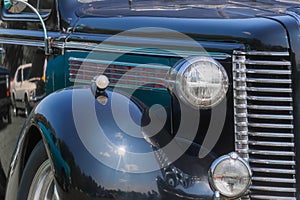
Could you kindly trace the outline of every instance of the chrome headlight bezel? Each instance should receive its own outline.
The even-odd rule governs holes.
[[[223,66],[219,62],[212,58],[208,56],[192,56],[184,59],[180,61],[176,64],[174,69],[176,74],[176,76],[173,71],[172,79],[175,80],[175,86],[173,87],[176,92],[176,94],[182,101],[196,109],[208,109],[213,107],[220,103],[226,96],[228,89],[229,82],[227,73]],[[190,76],[185,73],[191,73],[192,70],[201,75],[205,80],[201,80],[194,82],[189,82],[190,86],[192,84],[197,85],[189,88],[185,85],[188,85],[187,80]],[[209,98],[204,97],[205,91],[213,91],[213,84],[219,86],[217,93]],[[194,88],[195,89],[202,92],[202,97],[195,95],[191,92]],[[203,77],[208,74],[210,77]],[[216,84],[212,81],[219,82]],[[211,79],[211,83],[207,82]],[[208,72],[210,70],[213,72]],[[201,83],[203,86],[202,88]]]
[[[230,154],[222,156],[214,161],[211,166],[208,173],[209,181],[212,190],[217,191],[223,196],[230,199],[235,199],[240,197],[246,194],[247,190],[248,191],[251,184],[252,171],[248,163],[243,159],[237,155],[238,154],[234,152],[230,153]],[[214,178],[219,176],[215,176],[215,172],[218,166],[219,168],[220,164],[227,161],[231,162],[235,162],[240,164],[240,166],[244,167],[243,171],[244,170],[247,171],[248,175],[247,180],[245,186],[241,191],[237,192],[233,195],[229,195],[228,192],[224,191],[221,190],[217,185]],[[242,173],[238,173],[242,171],[240,168],[239,170],[241,171],[235,173],[240,174]]]

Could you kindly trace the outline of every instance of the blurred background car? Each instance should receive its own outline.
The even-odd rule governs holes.
[[[16,116],[18,114],[18,110],[20,109],[24,110],[25,117],[26,116],[28,116],[32,108],[37,100],[39,99],[37,95],[38,95],[42,96],[44,90],[40,87],[42,81],[40,77],[33,77],[31,71],[32,65],[33,64],[30,63],[19,66],[15,74],[14,78],[12,82],[12,99],[13,111]]]
[[[11,117],[10,108],[11,104],[10,95],[10,78],[8,70],[2,67],[0,67],[0,120],[4,119],[3,118],[7,120],[8,123],[11,123]]]

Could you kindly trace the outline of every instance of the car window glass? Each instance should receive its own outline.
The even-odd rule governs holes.
[[[28,3],[38,10],[39,13],[43,16],[50,14],[52,6],[53,6],[53,1],[55,0],[28,0]],[[33,11],[27,6],[22,12],[21,10],[21,14],[32,15],[30,14],[35,15]]]
[[[28,80],[29,79],[30,71],[30,67],[26,67],[28,68],[24,68],[23,73],[23,80]]]
[[[21,70],[18,70],[17,73],[17,82],[21,82],[22,81],[21,74]]]
[[[52,0],[37,0],[37,9],[38,9],[40,13],[49,13],[51,10],[53,2]]]

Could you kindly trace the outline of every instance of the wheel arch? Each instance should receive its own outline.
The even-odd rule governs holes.
[[[79,136],[75,125],[73,111],[72,103],[73,88],[68,88],[49,95],[38,104],[30,114],[20,135],[19,139],[10,169],[7,193],[10,193],[5,199],[16,199],[13,197],[17,194],[19,185],[16,186],[16,183],[20,183],[25,167],[34,148],[42,140],[54,171],[55,180],[59,187],[60,192],[66,193],[72,185],[75,177],[73,172],[82,162],[87,160],[86,165],[80,170],[86,170],[87,175],[96,173],[88,167],[92,166],[96,166],[100,168],[108,168],[93,157],[83,144]],[[97,112],[102,112],[104,116],[102,125],[105,130],[112,130],[115,132],[120,132],[119,128],[111,121],[112,115],[109,101],[104,105],[100,104],[91,92],[90,88],[84,87],[75,89],[79,91],[84,102],[92,102],[97,103]],[[132,102],[131,104],[133,111],[138,112],[132,116],[139,118],[141,114],[142,105],[136,106],[137,102]],[[139,148],[144,151],[146,149],[150,151],[149,143],[141,139],[143,142]],[[121,94],[115,97],[121,101],[128,97]],[[107,90],[108,100],[111,99],[112,92]],[[95,124],[90,124],[89,130],[93,130]],[[98,139],[98,135],[93,135],[94,142]],[[84,174],[79,174],[81,178],[85,178]],[[56,114],[58,109],[62,114]],[[78,153],[79,148],[83,150]],[[131,144],[136,140],[132,139]],[[155,172],[155,178],[156,176],[158,172]],[[124,132],[123,135],[127,137]]]
[[[34,148],[38,143],[39,141],[43,140],[42,131],[35,125],[31,125],[31,126],[28,130],[25,135],[24,142],[23,157],[21,162],[21,164],[22,162],[20,171],[21,173],[22,174],[28,160]],[[21,175],[19,178],[21,179]]]

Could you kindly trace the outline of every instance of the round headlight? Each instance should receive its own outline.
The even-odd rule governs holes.
[[[214,161],[209,171],[209,181],[211,186],[214,191],[218,191],[222,195],[228,198],[238,198],[244,195],[249,188],[251,182],[251,178],[252,174],[249,165],[241,158],[235,153],[231,153],[231,154],[223,156],[218,159]]]
[[[221,64],[215,60],[209,57],[199,56],[189,57],[177,64],[176,68],[178,72],[176,78],[176,90],[180,98],[197,108],[209,108],[217,104],[223,100],[226,95],[228,88],[228,78],[227,74],[225,70]]]

